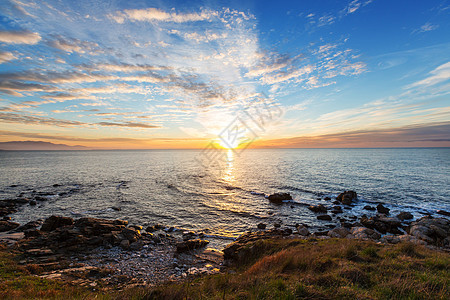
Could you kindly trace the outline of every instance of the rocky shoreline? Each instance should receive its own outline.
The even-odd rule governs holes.
[[[203,274],[212,274],[226,270],[226,267],[252,251],[251,244],[258,240],[278,238],[289,239],[316,239],[339,238],[371,240],[382,243],[410,242],[450,252],[450,222],[447,218],[427,216],[414,220],[410,213],[403,212],[391,217],[389,209],[381,204],[375,207],[367,206],[363,208],[369,212],[377,211],[375,215],[346,218],[338,216],[344,209],[348,209],[359,199],[355,191],[347,191],[338,195],[334,201],[330,198],[325,200],[330,201],[330,205],[309,205],[311,212],[317,215],[317,219],[328,221],[335,219],[337,224],[328,226],[327,229],[314,231],[305,224],[299,224],[284,226],[278,223],[273,224],[273,228],[268,228],[268,224],[260,223],[257,228],[244,234],[223,249],[223,253],[206,248],[209,242],[200,234],[191,231],[175,232],[173,227],[168,227],[157,224],[144,228],[138,225],[130,225],[126,220],[113,220],[90,218],[73,219],[68,217],[52,216],[44,220],[33,221],[23,225],[13,222],[7,215],[14,213],[24,204],[34,205],[29,201],[0,200],[0,241],[8,245],[20,254],[20,263],[33,273],[44,278],[59,279],[94,288],[110,288],[119,289],[133,285],[155,285],[170,281],[177,281]],[[282,206],[293,198],[287,193],[277,193],[267,197],[269,201]],[[448,216],[448,212],[440,211],[441,215]]]

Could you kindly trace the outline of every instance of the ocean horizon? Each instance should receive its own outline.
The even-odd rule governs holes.
[[[331,225],[331,221],[321,221],[306,207],[319,204],[329,205],[338,194],[347,190],[357,191],[359,201],[339,217],[343,218],[376,213],[364,210],[365,206],[380,203],[390,208],[393,214],[403,211],[411,212],[416,219],[426,214],[435,215],[437,210],[450,210],[449,200],[450,188],[448,173],[450,165],[450,148],[371,148],[327,149],[246,149],[239,153],[232,150],[223,150],[224,159],[204,162],[201,149],[141,150],[1,151],[0,199],[41,197],[42,201],[36,206],[24,206],[11,218],[22,224],[32,220],[58,215],[72,217],[93,217],[129,220],[130,224],[149,225],[158,223],[181,231],[192,230],[205,233],[212,241],[211,245],[219,248],[248,230],[252,230],[261,222],[269,225],[279,223],[294,227],[298,224],[304,224],[312,228],[322,229]],[[291,193],[293,199],[282,205],[273,204],[267,199],[268,195],[277,192]]]

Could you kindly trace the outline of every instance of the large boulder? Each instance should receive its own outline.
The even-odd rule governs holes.
[[[375,231],[371,229],[363,227],[354,227],[350,229],[350,231],[353,237],[357,239],[362,239],[366,240],[368,239],[373,240],[377,240],[381,238],[381,235]]]
[[[303,236],[307,236],[310,235],[310,232],[306,226],[302,225],[298,225],[297,228],[298,234]]]
[[[349,230],[345,228],[339,227],[341,228],[335,228],[331,230],[328,232],[328,236],[332,237],[333,238],[344,238],[351,234]]]
[[[361,224],[366,227],[371,229],[375,229],[381,233],[384,234],[387,232],[396,234],[400,234],[402,233],[399,229],[400,225],[401,227],[401,222],[396,218],[392,218],[384,216],[379,216],[379,215],[372,217],[368,218],[367,216],[363,215],[360,219]]]
[[[414,218],[414,217],[411,213],[407,212],[401,212],[396,216],[399,220],[403,221],[406,220],[410,220]]]
[[[426,216],[412,223],[408,231],[411,236],[413,236],[430,244],[447,248],[450,247],[450,221],[445,218],[434,218],[430,216]]]
[[[46,219],[43,224],[41,228],[41,231],[47,232],[52,231],[56,229],[61,227],[73,225],[74,224],[74,220],[72,218],[59,216],[52,215],[52,216]]]
[[[276,204],[282,204],[284,200],[292,200],[292,196],[288,193],[275,193],[268,196],[269,201]]]
[[[378,213],[383,214],[389,214],[390,210],[391,209],[387,208],[380,203],[381,204],[378,204],[376,208],[378,212]]]
[[[352,204],[353,200],[356,200],[357,198],[357,193],[354,191],[344,191],[344,192],[339,194],[336,199],[343,204],[348,205]]]

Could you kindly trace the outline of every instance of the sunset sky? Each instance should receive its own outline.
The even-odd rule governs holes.
[[[220,137],[236,124],[245,129],[239,139],[254,138],[253,147],[391,147],[450,146],[450,1],[397,1],[375,0],[331,1],[124,1],[50,1],[2,0],[0,4],[0,141],[40,141],[97,148],[131,149],[144,148],[201,148]]]

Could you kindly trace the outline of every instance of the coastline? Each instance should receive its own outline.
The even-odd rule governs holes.
[[[321,230],[314,230],[303,224],[288,225],[276,223],[271,227],[267,224],[261,223],[255,228],[242,235],[219,251],[207,248],[209,241],[203,232],[181,231],[173,227],[156,224],[144,228],[139,225],[129,225],[127,221],[90,218],[85,217],[76,219],[68,217],[55,216],[21,225],[10,221],[8,216],[18,210],[21,205],[31,205],[26,201],[1,200],[1,211],[3,219],[0,223],[0,243],[6,244],[19,255],[21,265],[32,269],[40,278],[61,280],[92,288],[113,289],[122,289],[132,286],[156,286],[170,282],[182,282],[192,277],[222,273],[246,256],[251,257],[256,254],[249,251],[256,242],[268,240],[298,240],[311,241],[333,239],[340,239],[370,241],[387,245],[411,243],[446,253],[450,253],[450,222],[444,215],[448,216],[448,212],[440,211],[442,217],[425,216],[414,220],[412,215],[405,212],[392,217],[389,213],[389,209],[381,204],[366,209],[377,213],[369,217],[364,214],[352,219],[333,217],[336,223]],[[342,213],[342,208],[350,207],[359,200],[355,191],[345,191],[336,197],[334,201],[329,197],[330,205],[311,205],[307,207],[319,220],[331,221],[331,215],[335,216]],[[287,193],[277,193],[267,197],[267,200],[277,205],[290,205],[291,196]]]

